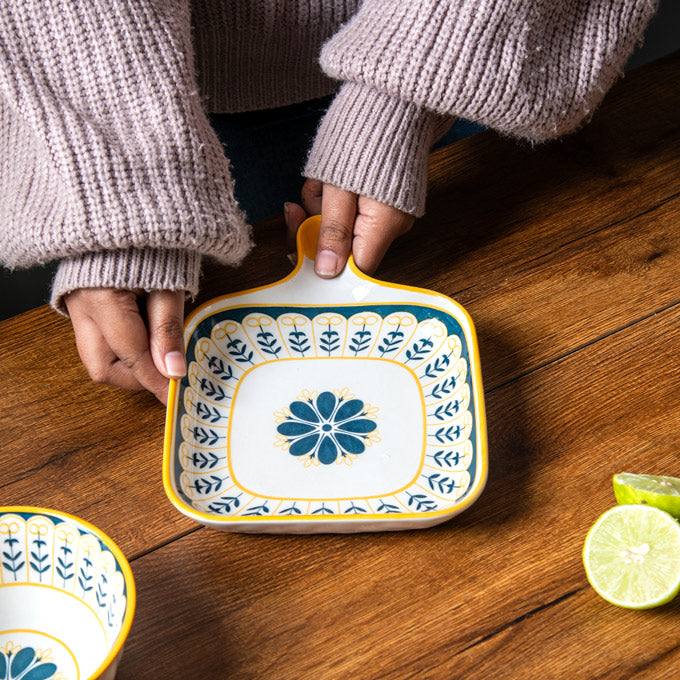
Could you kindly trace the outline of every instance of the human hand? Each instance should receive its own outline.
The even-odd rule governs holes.
[[[78,352],[83,363],[93,381],[133,390],[148,389],[163,403],[167,402],[168,379],[181,377],[187,372],[183,348],[182,326],[184,306],[184,293],[172,291],[153,291],[146,296],[146,324],[141,314],[137,294],[132,291],[107,288],[76,290],[64,298],[73,325]]]
[[[321,213],[321,224],[315,266],[316,273],[323,278],[333,278],[343,270],[350,252],[359,270],[371,275],[379,265],[387,250],[395,239],[411,229],[415,217],[369,197],[362,196],[316,180],[307,179],[302,190],[302,205],[288,202],[284,207],[285,218],[291,243],[290,251],[294,252],[295,235],[300,225],[309,214]]]

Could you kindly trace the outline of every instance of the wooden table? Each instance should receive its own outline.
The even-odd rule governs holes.
[[[0,324],[0,503],[45,505],[78,514],[107,531],[130,558],[138,586],[138,612],[119,672],[120,680],[226,678],[669,678],[680,674],[680,604],[642,613],[619,610],[601,601],[587,585],[580,560],[582,541],[591,522],[613,503],[609,475],[622,470],[680,474],[680,53],[634,72],[613,90],[589,127],[566,140],[534,149],[484,133],[433,154],[428,217],[388,255],[380,274],[387,279],[437,289],[456,298],[471,312],[479,331],[489,422],[490,480],[479,502],[458,518],[431,530],[379,535],[284,537],[229,535],[199,527],[172,508],[160,485],[164,409],[146,394],[131,395],[90,384],[76,354],[68,322],[42,307]],[[282,224],[272,221],[257,230],[258,248],[240,271],[210,270],[204,297],[273,280],[287,271]]]

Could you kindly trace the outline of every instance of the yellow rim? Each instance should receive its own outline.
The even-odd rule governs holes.
[[[30,582],[5,582],[0,584],[0,589],[20,587],[41,588],[58,592],[77,601],[80,604],[87,608],[93,616],[101,629],[102,634],[105,641],[107,637],[105,626],[91,605],[81,599],[73,593],[62,589],[50,584]]]
[[[469,507],[479,496],[483,490],[487,479],[488,469],[486,420],[482,379],[477,336],[474,324],[467,310],[451,298],[439,292],[412,286],[382,281],[365,274],[357,268],[351,255],[347,265],[358,278],[385,287],[419,293],[441,298],[452,304],[466,320],[469,330],[469,356],[474,358],[473,374],[477,389],[472,390],[476,413],[480,447],[480,469],[475,487],[461,502],[446,509],[415,513],[402,513],[398,517],[390,516],[390,522],[414,519],[425,519],[445,515],[454,515]],[[177,495],[171,481],[172,447],[176,418],[178,381],[172,379],[169,386],[164,437],[163,468],[162,473],[164,489],[169,500],[179,511],[196,519],[205,519],[215,523],[224,524],[245,522],[278,523],[282,521],[355,521],[371,519],[386,520],[385,515],[376,513],[360,515],[325,516],[307,515],[269,517],[255,516],[224,517],[198,510],[185,502]],[[202,311],[220,301],[272,288],[291,280],[301,269],[304,258],[314,259],[320,226],[321,217],[317,215],[307,218],[297,232],[297,248],[298,254],[296,266],[288,275],[272,283],[215,297],[194,309],[185,319],[184,328],[188,329],[192,322]],[[447,310],[428,305],[409,302],[414,305],[431,307],[450,314]],[[259,304],[246,306],[268,306]]]
[[[20,628],[16,629],[12,629],[0,630],[0,635],[7,635],[17,633],[26,633],[36,635],[47,638],[57,643],[60,647],[64,649],[71,658],[75,667],[77,676],[77,680],[80,680],[81,673],[80,672],[80,668],[76,657],[69,647],[61,640],[47,633],[46,633],[32,629]]]
[[[110,537],[94,525],[87,521],[74,515],[61,511],[35,506],[0,506],[0,514],[11,513],[27,513],[49,515],[73,521],[85,528],[100,539],[113,554],[121,568],[126,588],[126,611],[122,622],[121,629],[108,654],[91,677],[93,680],[100,677],[107,669],[122,649],[130,630],[134,616],[136,605],[136,589],[132,571],[126,558],[120,549]]]
[[[416,384],[419,394],[422,413],[423,428],[422,449],[419,458],[419,467],[412,479],[406,484],[392,492],[383,494],[354,497],[330,498],[313,498],[303,497],[297,498],[280,497],[272,495],[265,496],[260,493],[255,493],[241,484],[234,473],[232,458],[227,456],[227,464],[231,478],[238,489],[256,498],[295,502],[313,502],[326,501],[333,502],[372,499],[396,495],[414,484],[423,470],[426,453],[426,406],[421,386],[414,371],[407,366],[391,360],[377,357],[331,357],[331,359],[357,361],[355,360],[378,361],[394,363],[405,369]],[[240,378],[231,400],[232,409],[243,381],[247,375],[262,366],[274,363],[290,361],[300,361],[297,357],[285,358],[264,361],[247,369]],[[233,419],[230,418],[227,427],[227,449],[231,451],[231,436]],[[327,357],[317,357],[318,361],[326,361]]]

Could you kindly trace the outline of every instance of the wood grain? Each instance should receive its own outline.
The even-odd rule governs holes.
[[[617,469],[680,473],[677,450],[680,425],[680,105],[680,53],[634,72],[613,90],[589,127],[560,143],[531,149],[487,132],[434,153],[431,159],[429,216],[391,250],[379,274],[384,278],[440,290],[461,300],[478,324],[487,397],[491,467],[488,487],[479,502],[457,520],[427,532],[359,536],[265,537],[225,535],[199,528],[172,508],[161,489],[160,470],[164,409],[146,394],[131,395],[91,385],[78,360],[68,322],[42,307],[0,324],[0,502],[50,505],[82,516],[108,531],[131,558],[139,587],[139,612],[121,669],[121,680],[167,677],[314,678],[603,677],[672,677],[680,659],[677,634],[678,604],[647,613],[622,612],[601,602],[585,584],[578,551],[588,526],[612,501],[608,478]],[[289,271],[282,222],[274,219],[255,228],[258,247],[239,271],[208,266],[202,298],[275,280]]]
[[[0,495],[3,504],[30,504],[63,509],[88,519],[113,536],[127,555],[133,555],[193,527],[193,523],[175,511],[167,501],[160,481],[164,408],[149,395],[125,393],[91,384],[78,359],[68,322],[44,307],[5,321],[0,328],[0,354],[3,358],[0,379]]]
[[[669,310],[489,393],[488,398],[492,468],[487,490],[471,511],[433,530],[379,536],[249,537],[202,530],[135,561],[141,593],[136,633],[123,662],[121,678],[139,678],[151,653],[157,660],[156,673],[200,678],[214,667],[225,668],[225,677],[336,678],[471,677],[594,677],[615,667],[622,672],[677,646],[677,606],[644,613],[625,612],[605,604],[587,587],[579,556],[586,531],[595,518],[614,502],[609,480],[612,473],[620,469],[660,471],[678,470],[677,434],[680,417],[680,366],[667,347],[680,347],[680,303]],[[651,378],[655,397],[647,398]]]

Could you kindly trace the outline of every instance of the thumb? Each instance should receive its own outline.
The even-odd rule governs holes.
[[[183,334],[184,291],[170,291],[162,290],[150,292],[147,301],[147,314],[149,329],[151,354],[155,365],[159,372],[168,378],[182,378],[186,373],[186,363],[184,351]]]

